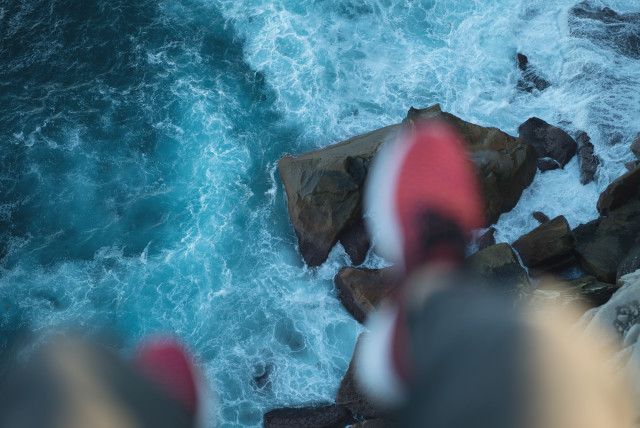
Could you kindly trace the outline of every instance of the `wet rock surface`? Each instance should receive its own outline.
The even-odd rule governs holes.
[[[537,152],[540,158],[550,158],[558,162],[561,168],[574,156],[577,150],[577,144],[566,132],[559,128],[549,124],[543,120],[535,117],[532,117],[519,126],[519,138],[523,139],[533,145]],[[538,165],[542,172],[541,165]]]
[[[493,227],[491,227],[477,239],[476,243],[478,247],[478,251],[482,250],[496,243],[495,237],[496,229]]]
[[[467,258],[467,264],[470,271],[478,280],[480,285],[496,290],[508,293],[516,293],[530,286],[529,280],[526,271],[520,264],[511,246],[505,243],[500,243],[489,247],[474,254]]]
[[[593,181],[599,164],[600,164],[600,160],[594,153],[594,147],[590,140],[589,136],[583,131],[579,131],[576,137],[576,141],[578,145],[577,153],[578,155],[578,160],[580,168],[580,182],[584,185]]]
[[[597,203],[597,207],[598,211],[602,216],[606,216],[632,199],[640,199],[640,166],[624,174],[613,181],[604,191],[600,196]]]
[[[524,265],[528,267],[530,275],[535,276],[545,272],[556,272],[576,262],[573,250],[575,245],[575,238],[567,221],[564,216],[559,216],[539,226],[521,237],[512,244],[513,249],[517,251]]]
[[[537,211],[532,214],[532,215],[535,220],[542,224],[546,223],[550,221],[550,219],[547,215],[542,212],[538,211]]]
[[[391,273],[389,269],[361,269],[349,267],[345,267],[338,272],[334,279],[335,284],[338,291],[338,296],[348,312],[352,314],[355,319],[361,323],[365,321],[367,315],[381,300],[390,291],[392,284]]]
[[[531,92],[535,89],[539,91],[542,91],[552,85],[547,80],[542,77],[537,69],[530,64],[527,56],[518,52],[516,58],[518,66],[522,73],[521,77],[517,83],[517,88],[522,91]]]

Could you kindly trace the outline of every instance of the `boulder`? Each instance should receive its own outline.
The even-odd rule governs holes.
[[[280,160],[278,165],[287,196],[289,216],[298,239],[300,252],[308,266],[318,266],[324,262],[333,246],[340,240],[355,265],[361,263],[369,247],[369,240],[362,224],[362,189],[371,160],[383,142],[393,138],[403,125],[397,124],[355,137],[332,146],[296,157],[287,155]],[[471,158],[475,162],[486,208],[486,217],[490,223],[494,223],[502,213],[511,210],[516,204],[525,188],[531,183],[536,172],[537,155],[534,149],[524,141],[508,135],[495,128],[486,128],[466,122],[448,113],[442,112],[438,104],[425,109],[410,109],[404,125],[428,118],[437,118],[451,122],[466,140]]]
[[[533,218],[539,222],[541,225],[550,221],[550,219],[547,215],[542,212],[538,211],[537,211],[532,214]]]
[[[640,166],[613,180],[600,196],[597,203],[598,212],[603,216],[607,216],[612,211],[624,204],[628,201],[633,198],[637,199],[640,195]]]
[[[516,255],[510,246],[504,242],[499,244],[493,245],[479,251],[467,258],[467,263],[471,273],[477,277],[480,282],[480,284],[489,288],[510,293],[518,292],[530,286],[527,274],[524,268],[519,263]]]
[[[272,410],[264,414],[263,419],[265,428],[294,428],[305,427],[342,428],[356,421],[348,410],[332,403],[331,405],[306,407],[300,408],[283,408]]]
[[[324,262],[332,248],[340,239],[344,239],[349,243],[355,243],[356,250],[349,253],[358,263],[360,254],[368,249],[369,241],[362,226],[362,189],[370,161],[382,143],[393,136],[400,129],[400,125],[394,125],[352,138],[332,146],[296,157],[288,156],[281,158],[278,164],[281,177],[287,194],[289,215],[298,239],[300,252],[308,266],[318,266]],[[355,236],[359,230],[360,237]]]
[[[338,293],[339,298],[349,313],[351,313],[356,320],[363,323],[369,313],[390,290],[392,285],[391,281],[389,268],[383,269],[370,269],[346,267],[339,271],[334,280]]]
[[[578,148],[577,152],[580,169],[580,182],[584,185],[589,183],[594,180],[594,178],[597,168],[600,163],[600,159],[594,154],[594,147],[590,140],[589,136],[583,131],[579,131],[576,138],[578,144]]]
[[[537,152],[539,157],[543,158],[547,157],[556,160],[560,165],[563,168],[570,159],[575,155],[577,148],[577,143],[564,131],[536,117],[532,117],[519,126],[519,137],[533,145]]]
[[[640,160],[640,133],[638,133],[634,139],[631,145],[631,150],[638,160]]]
[[[532,92],[534,88],[541,92],[552,85],[549,82],[540,76],[536,69],[530,65],[527,56],[518,52],[516,59],[517,59],[518,67],[522,71],[522,76],[518,81],[517,85],[518,89],[528,92]]]
[[[439,104],[425,109],[420,110],[411,108],[407,116],[407,121],[418,120],[426,118],[437,118],[445,120],[453,124],[463,137],[466,142],[471,158],[476,165],[486,211],[486,218],[489,224],[494,224],[502,213],[510,211],[517,203],[524,189],[530,185],[536,173],[537,156],[534,148],[522,140],[511,136],[495,128],[484,127],[467,122],[446,112],[442,112]]]
[[[477,239],[476,243],[478,247],[478,251],[482,250],[496,243],[495,237],[496,229],[493,227],[491,227]]]
[[[523,264],[529,268],[529,273],[533,276],[549,271],[556,272],[576,262],[573,250],[575,245],[575,238],[567,221],[564,216],[559,216],[539,226],[521,237],[512,244],[513,249],[517,251]]]
[[[379,418],[383,415],[378,407],[373,403],[369,399],[364,393],[355,379],[355,372],[357,363],[353,356],[347,371],[343,379],[340,384],[335,400],[336,404],[344,407],[349,410],[354,414],[360,417],[371,419]],[[354,355],[358,355],[357,354],[363,335],[368,333],[363,333],[359,337],[354,350]]]
[[[576,230],[576,251],[579,255],[580,265],[586,272],[593,275],[601,281],[614,284],[617,278],[618,268],[622,261],[636,244],[636,240],[640,233],[640,200],[633,198],[614,210],[608,212],[607,217],[603,217],[583,228],[578,235]]]

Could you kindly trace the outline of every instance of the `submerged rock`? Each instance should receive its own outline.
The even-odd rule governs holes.
[[[529,273],[533,276],[549,271],[556,272],[576,262],[573,250],[575,245],[575,238],[567,221],[564,216],[559,216],[541,225],[521,237],[512,244],[513,249],[517,251],[523,264],[529,268]]]
[[[613,50],[618,53],[634,59],[640,59],[640,13],[618,13],[608,7],[600,8],[594,6],[592,2],[586,0],[571,8],[568,19],[570,36],[587,38],[600,47]]]
[[[472,273],[481,283],[480,285],[496,290],[511,293],[517,292],[530,286],[529,280],[526,271],[519,263],[516,255],[511,247],[505,243],[500,243],[489,247],[474,254],[467,258],[467,264]]]
[[[558,162],[562,169],[575,154],[577,149],[577,143],[564,131],[559,128],[549,124],[543,120],[535,117],[532,117],[518,127],[519,137],[525,140],[534,146],[540,158],[550,158]],[[542,169],[541,165],[537,165]]]
[[[640,166],[640,160],[636,160],[634,161],[633,161],[625,163],[625,168],[629,171],[631,171],[635,169]]]
[[[391,281],[389,268],[385,269],[364,269],[345,267],[338,272],[334,279],[338,293],[339,298],[349,313],[351,313],[356,320],[363,323],[369,313],[390,290],[392,285]]]
[[[561,167],[560,163],[559,163],[555,160],[548,157],[546,157],[538,160],[538,162],[537,166],[540,171],[541,172],[545,172],[551,170],[560,169]]]
[[[382,144],[396,135],[403,125],[397,124],[355,137],[332,146],[296,157],[286,156],[279,161],[279,170],[287,194],[289,215],[298,239],[300,251],[308,266],[318,266],[324,262],[333,246],[340,240],[355,265],[361,262],[369,247],[369,240],[362,224],[362,191],[371,160]],[[448,121],[455,126],[465,139],[471,158],[475,162],[486,208],[486,216],[490,224],[496,222],[501,213],[511,210],[517,203],[524,189],[531,183],[536,172],[537,155],[534,148],[522,140],[508,135],[496,128],[486,128],[465,121],[448,113],[442,112],[438,104],[425,109],[410,109],[404,123],[409,126],[412,122],[430,118],[437,118]]]
[[[576,138],[578,144],[578,148],[577,152],[580,169],[580,180],[581,184],[585,185],[593,181],[597,168],[600,163],[600,159],[594,154],[594,147],[590,140],[589,136],[583,131],[579,131]]]
[[[348,425],[356,422],[349,411],[343,407],[332,404],[324,406],[297,408],[284,408],[272,410],[264,414],[263,419],[265,428],[292,428],[307,427],[330,428],[343,428]]]
[[[518,89],[528,92],[532,92],[534,88],[541,92],[552,85],[547,80],[540,76],[536,69],[529,64],[527,56],[518,52],[516,59],[517,59],[518,67],[522,72],[522,77],[518,81],[517,85]]]

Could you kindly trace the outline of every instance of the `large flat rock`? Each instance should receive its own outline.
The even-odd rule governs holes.
[[[476,166],[486,208],[486,216],[489,223],[495,223],[501,214],[512,209],[518,201],[524,189],[531,183],[536,172],[537,155],[534,148],[523,140],[510,136],[496,128],[487,128],[467,122],[441,110],[439,104],[425,109],[410,109],[404,124],[398,124],[379,129],[322,149],[298,156],[285,156],[279,162],[280,173],[287,195],[289,215],[298,239],[300,251],[308,266],[316,266],[323,263],[334,245],[339,241],[343,243],[354,264],[360,264],[369,246],[369,240],[362,226],[362,192],[371,160],[384,142],[393,139],[402,126],[430,118],[438,118],[452,123],[465,139],[470,155]]]

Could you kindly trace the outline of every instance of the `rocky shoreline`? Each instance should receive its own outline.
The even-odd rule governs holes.
[[[437,104],[424,109],[411,108],[402,123],[379,129],[304,155],[283,157],[278,165],[287,196],[289,215],[298,239],[300,253],[308,266],[318,266],[324,262],[334,245],[340,241],[355,267],[362,264],[370,248],[370,239],[365,229],[362,214],[362,192],[370,163],[381,146],[404,127],[425,118],[439,118],[452,124],[465,139],[470,157],[476,165],[489,225],[495,224],[501,214],[512,210],[537,173],[564,167],[573,156],[578,155],[582,185],[592,181],[600,162],[586,133],[579,130],[575,139],[562,130],[537,118],[530,118],[520,126],[517,139],[497,129],[474,125],[444,111]],[[552,291],[568,302],[578,302],[587,307],[597,307],[606,303],[618,289],[624,276],[640,268],[640,133],[630,147],[639,161],[627,165],[628,172],[615,180],[604,190],[597,203],[599,217],[572,230],[563,215],[550,219],[540,212],[531,213],[541,224],[510,244],[495,242],[492,227],[475,241],[478,251],[468,258],[468,265],[487,285],[500,283],[504,292],[530,295]],[[352,378],[353,360],[338,390],[335,402],[323,407],[276,409],[264,415],[265,427],[319,426],[342,427],[352,424],[359,427],[387,427],[380,412],[359,391]],[[391,270],[344,267],[334,278],[339,297],[347,310],[361,323],[389,291]],[[550,291],[543,281],[537,288],[531,285],[542,276],[561,274],[565,269],[579,269],[585,274],[579,278],[560,282],[554,281]],[[526,67],[526,58],[519,58],[522,67]]]

